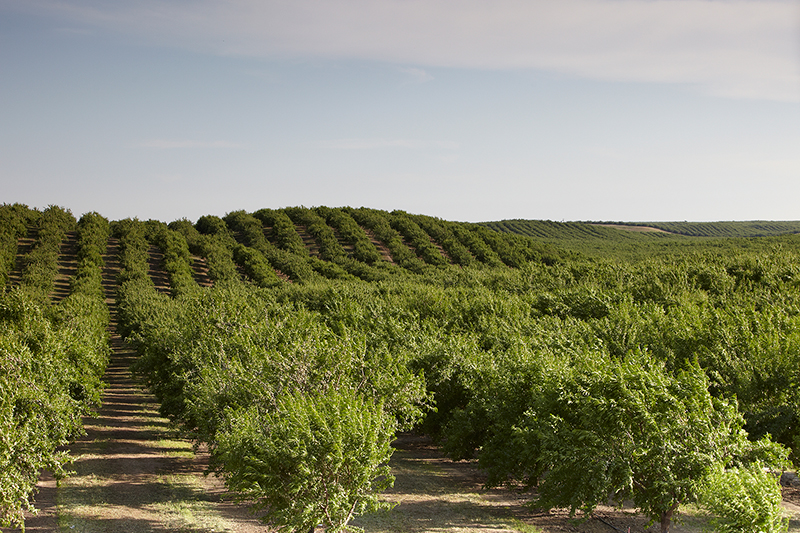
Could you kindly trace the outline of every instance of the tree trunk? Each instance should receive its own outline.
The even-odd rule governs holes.
[[[671,518],[674,512],[678,505],[673,505],[670,509],[662,513],[660,522],[661,528],[661,533],[668,533],[670,529],[671,523]]]

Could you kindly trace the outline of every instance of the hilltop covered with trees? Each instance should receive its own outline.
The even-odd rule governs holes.
[[[630,500],[665,531],[685,503],[700,503],[712,512],[720,528],[741,531],[778,531],[785,527],[776,473],[798,459],[800,440],[800,236],[714,239],[632,232],[574,223],[557,228],[566,234],[534,237],[398,211],[328,207],[271,209],[173,221],[107,220],[93,213],[76,220],[67,211],[3,205],[2,363],[0,404],[7,422],[0,445],[0,473],[60,465],[57,449],[79,430],[70,425],[97,398],[97,380],[106,353],[97,344],[106,323],[89,270],[107,237],[119,243],[118,327],[140,353],[134,370],[158,398],[162,413],[179,425],[186,436],[209,447],[213,468],[232,490],[256,503],[268,523],[304,532],[321,523],[333,531],[346,529],[354,516],[386,507],[379,494],[393,483],[387,465],[397,433],[411,430],[431,435],[453,460],[477,460],[491,486],[506,483],[530,488],[529,498],[542,508],[560,507],[587,514],[609,499]],[[77,231],[100,237],[85,244],[86,281],[75,280],[76,303],[51,303],[46,282],[33,251],[27,252],[22,282],[12,278],[19,239],[27,235],[46,247],[58,231]],[[12,453],[44,415],[35,387],[27,386],[43,374],[63,395],[65,422],[40,425],[40,442],[54,457],[38,462]],[[28,484],[10,493],[3,482],[0,516],[6,524],[20,516]],[[161,250],[170,293],[157,290],[148,271],[147,249]],[[750,511],[732,510],[725,503],[758,500]],[[11,362],[30,368],[31,376],[14,378]],[[199,264],[214,283],[207,287],[196,282]],[[57,336],[67,324],[80,338]],[[37,354],[55,358],[43,369]],[[55,257],[40,260],[52,268]]]

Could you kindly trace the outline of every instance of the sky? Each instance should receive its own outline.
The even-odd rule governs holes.
[[[165,221],[288,206],[346,206],[405,211],[458,221],[521,219],[568,221],[657,221],[800,220],[800,0],[190,0],[0,0],[0,202],[64,206],[77,216],[94,210],[113,220],[130,217]]]

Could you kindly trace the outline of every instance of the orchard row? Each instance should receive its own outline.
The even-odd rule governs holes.
[[[58,480],[65,475],[69,457],[63,446],[83,434],[82,417],[99,404],[102,377],[109,353],[107,329],[109,318],[104,299],[101,270],[109,232],[108,221],[96,214],[86,214],[77,223],[69,212],[53,206],[42,212],[28,210],[22,206],[1,206],[0,213],[3,223],[3,274],[6,278],[13,267],[18,238],[27,235],[30,227],[34,241],[23,262],[19,282],[14,289],[0,291],[0,525],[23,524],[23,511],[32,509],[31,496],[41,471],[50,470]],[[50,299],[58,269],[59,246],[68,232],[73,232],[77,241],[77,270],[71,280],[69,295],[51,306]]]
[[[683,503],[699,502],[714,513],[721,531],[778,531],[783,527],[778,482],[763,470],[784,468],[788,452],[800,450],[800,253],[794,241],[762,239],[747,244],[705,240],[627,259],[600,259],[565,251],[533,239],[407,213],[347,208],[297,208],[201,217],[196,223],[123,220],[110,225],[121,246],[118,298],[121,330],[140,353],[135,369],[161,402],[161,408],[192,440],[209,445],[213,468],[233,491],[258,504],[268,522],[300,531],[322,523],[332,530],[344,530],[356,515],[383,507],[379,493],[393,482],[387,464],[396,432],[412,429],[433,435],[454,460],[477,458],[490,483],[535,486],[538,505],[589,513],[610,497],[631,500],[665,530]],[[147,249],[160,247],[172,293],[157,291],[148,272]],[[202,288],[193,277],[192,255],[202,257],[215,286]],[[736,507],[742,500],[760,501],[745,514]]]
[[[454,459],[477,458],[491,484],[512,483],[538,487],[538,505],[590,512],[609,497],[631,500],[666,531],[681,505],[697,501],[715,512],[720,526],[742,531],[744,521],[768,532],[782,529],[779,486],[762,468],[782,468],[791,449],[797,450],[800,367],[800,270],[796,248],[764,240],[753,251],[717,243],[698,253],[697,247],[632,262],[590,259],[546,249],[538,243],[489,237],[462,225],[437,224],[455,235],[462,230],[481,244],[465,246],[473,263],[454,264],[457,247],[427,230],[427,242],[398,222],[406,218],[372,210],[294,208],[202,218],[196,223],[140,224],[140,239],[169,229],[186,237],[188,249],[207,258],[210,272],[225,272],[213,287],[169,298],[150,288],[147,278],[126,290],[127,328],[142,354],[138,368],[162,403],[163,412],[181,424],[189,436],[210,446],[214,466],[233,490],[260,504],[270,522],[300,531],[318,523],[343,529],[353,516],[380,506],[377,493],[391,480],[384,468],[395,432],[411,428],[433,435]],[[389,250],[393,263],[366,256],[368,232]],[[303,228],[317,241],[320,256],[312,255],[300,234]],[[736,511],[742,499],[760,500],[749,514]],[[445,251],[439,264],[422,242]],[[354,259],[357,242],[362,242],[363,260]],[[273,273],[277,270],[295,283],[287,283]]]

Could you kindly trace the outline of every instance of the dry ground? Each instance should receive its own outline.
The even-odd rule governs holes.
[[[167,420],[159,416],[154,398],[147,394],[132,380],[128,367],[136,355],[115,338],[115,357],[106,375],[108,387],[104,395],[104,404],[98,416],[86,422],[87,436],[71,447],[76,459],[74,466],[76,474],[63,482],[57,494],[58,521],[62,531],[115,532],[181,531],[185,532],[236,531],[251,533],[269,531],[242,507],[231,503],[218,479],[202,474],[207,465],[207,454],[193,452],[191,444],[177,437],[171,429]]]
[[[483,490],[484,477],[474,463],[449,461],[424,437],[405,435],[395,443],[397,449],[391,463],[396,480],[394,488],[387,492],[386,499],[397,504],[393,510],[359,518],[355,521],[369,533],[425,532],[494,533],[514,531],[552,533],[558,532],[611,533],[618,531],[634,533],[660,531],[658,524],[647,529],[647,520],[630,509],[618,509],[606,506],[598,508],[593,518],[584,521],[571,519],[566,511],[536,512],[525,506],[531,495],[506,488]],[[696,509],[688,508],[679,521],[672,526],[672,533],[700,533],[705,520]],[[791,517],[790,532],[800,532],[800,489],[786,489],[784,494],[787,513]]]

